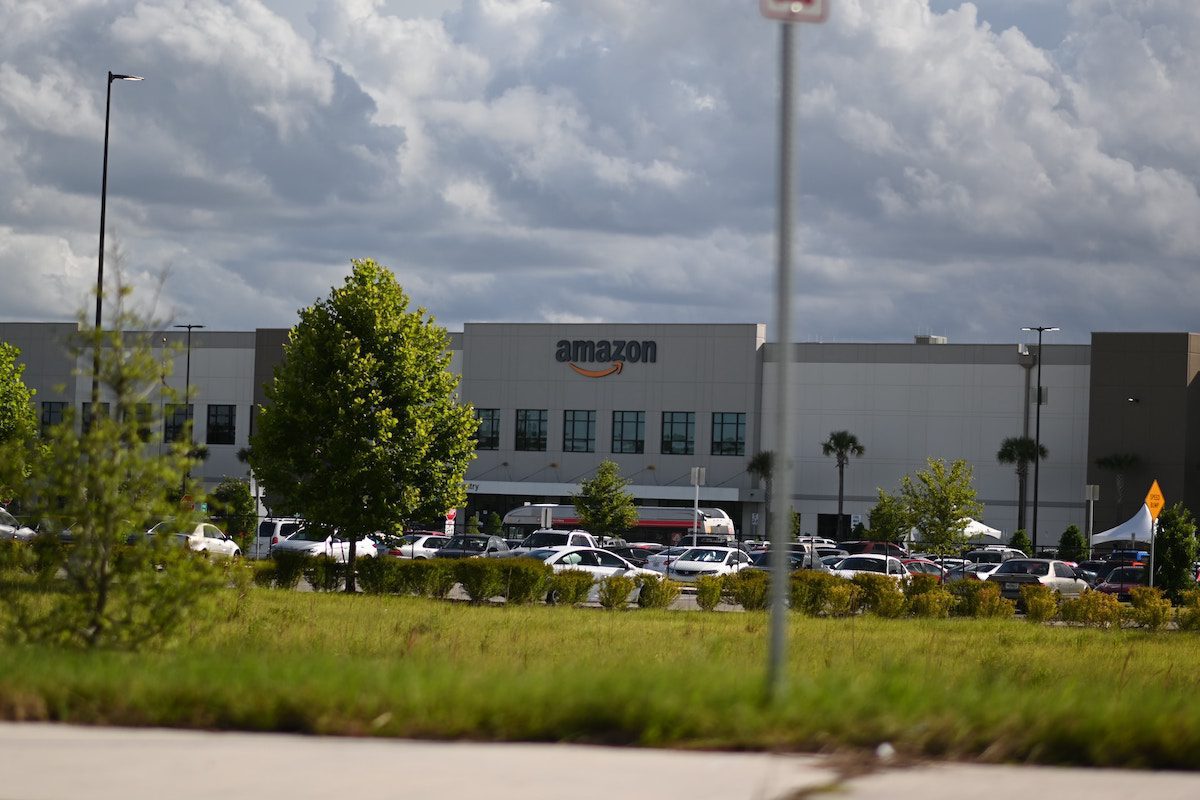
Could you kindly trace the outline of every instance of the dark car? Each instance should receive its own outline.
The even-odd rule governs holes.
[[[1122,565],[1120,563],[1094,559],[1079,561],[1076,565],[1076,571],[1090,573],[1093,577],[1088,580],[1094,585],[1104,579],[1108,573]]]
[[[814,560],[802,551],[788,550],[788,572],[804,569],[813,569],[827,572],[831,569],[818,557]],[[749,569],[771,572],[772,566],[771,550],[767,550],[754,553]]]
[[[435,558],[449,558],[453,559],[491,555],[502,553],[507,553],[510,549],[503,538],[497,536],[481,535],[455,535],[445,545],[435,553]]]
[[[621,556],[635,565],[640,567],[644,565],[649,556],[657,552],[661,549],[624,545],[626,546],[605,546],[603,549]]]
[[[1119,601],[1126,602],[1130,600],[1130,590],[1136,586],[1144,586],[1148,584],[1146,567],[1124,566],[1112,570],[1105,579],[1095,586],[1096,591],[1115,595]]]

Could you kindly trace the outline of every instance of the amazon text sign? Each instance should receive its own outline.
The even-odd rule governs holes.
[[[657,363],[657,343],[652,340],[639,341],[635,340],[564,340],[557,341],[555,357],[558,362],[593,363],[618,362],[635,363]]]

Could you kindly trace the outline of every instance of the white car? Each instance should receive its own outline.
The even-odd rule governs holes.
[[[326,529],[314,526],[301,529],[288,538],[281,541],[272,547],[272,556],[282,553],[296,552],[314,556],[326,556],[341,564],[349,560],[349,540],[341,538],[336,531],[331,533]],[[377,553],[375,542],[368,536],[357,541],[356,548],[356,557],[375,557]]]
[[[909,573],[899,559],[893,556],[885,556],[881,554],[861,554],[846,557],[836,564],[832,572],[840,577],[851,578],[860,573],[866,573],[885,574],[899,581],[906,577]]]
[[[650,555],[645,562],[644,567],[659,573],[665,573],[668,562],[673,562],[683,553],[692,548],[676,546],[662,550],[657,553]]]
[[[0,541],[7,540],[14,540],[27,542],[33,539],[36,531],[24,525],[6,510],[0,507]]]
[[[272,547],[292,535],[304,526],[304,520],[297,518],[272,517],[261,520],[251,545],[249,556],[253,559],[269,559]]]
[[[241,556],[241,549],[230,537],[214,525],[207,523],[199,523],[190,531],[176,531],[176,535],[194,552],[218,555],[231,558],[237,558]],[[158,534],[166,531],[157,531]]]
[[[519,546],[504,554],[521,556],[535,550],[552,548],[575,547],[599,548],[601,544],[589,533],[582,530],[571,530],[539,529],[528,535]]]
[[[666,575],[669,579],[682,582],[695,582],[699,577],[707,575],[715,576],[737,572],[751,564],[751,559],[745,552],[737,548],[723,547],[698,547],[688,549],[667,564]]]
[[[636,566],[619,555],[603,549],[583,547],[559,547],[538,549],[522,554],[523,557],[538,559],[551,566],[556,573],[568,570],[581,570],[592,574],[594,585],[609,577],[621,575],[636,579],[640,576],[662,577],[658,572]],[[595,600],[598,595],[598,587],[594,586],[589,593],[589,600]],[[631,599],[637,599],[640,590],[638,586],[631,595]],[[547,597],[548,602],[554,602],[553,597]]]
[[[406,534],[397,541],[397,543],[385,550],[377,545],[378,555],[385,555],[404,559],[423,560],[433,558],[437,551],[447,544],[450,538],[449,536],[436,534],[412,533]]]

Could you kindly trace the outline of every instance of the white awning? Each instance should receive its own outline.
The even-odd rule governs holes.
[[[1002,532],[983,523],[967,517],[964,534],[968,539],[973,540],[986,538],[990,539],[999,540],[1002,538]]]
[[[1112,542],[1132,541],[1150,544],[1153,521],[1149,508],[1144,504],[1134,517],[1119,525],[1093,536],[1092,545]]]

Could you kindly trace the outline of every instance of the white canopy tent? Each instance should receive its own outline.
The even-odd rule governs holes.
[[[967,517],[967,524],[964,530],[964,534],[969,540],[974,541],[986,539],[992,539],[998,541],[1002,539],[1002,532],[983,523]]]
[[[1092,545],[1114,542],[1125,542],[1134,541],[1149,545],[1151,538],[1153,520],[1149,509],[1144,503],[1138,513],[1124,523],[1095,535],[1092,538]]]

